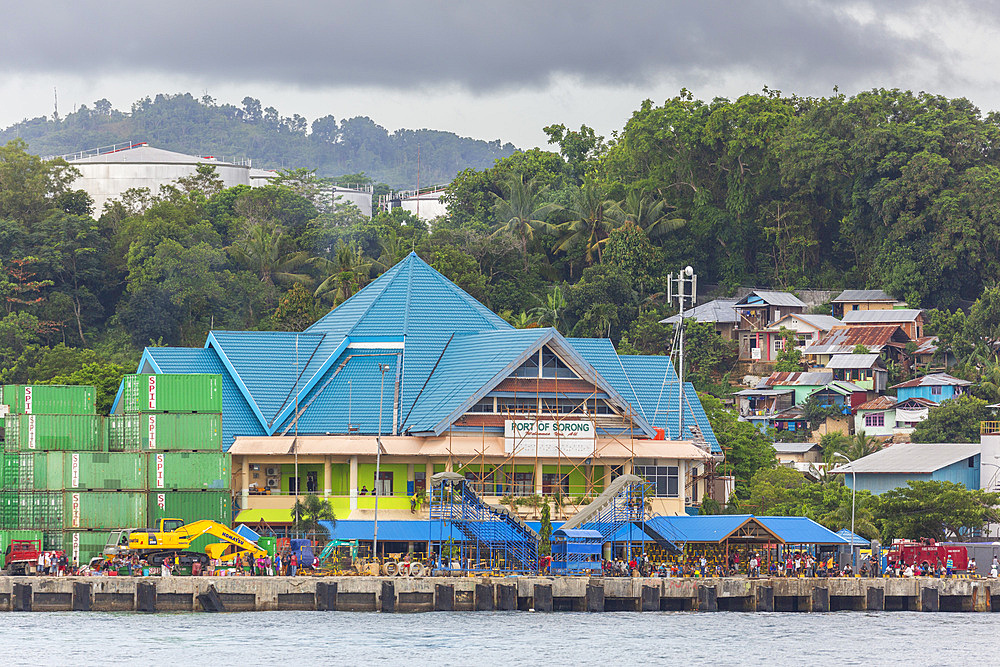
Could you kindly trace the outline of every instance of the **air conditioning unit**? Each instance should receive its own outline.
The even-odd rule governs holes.
[[[269,478],[267,481],[267,487],[270,488],[274,488],[278,487],[279,483],[278,479],[274,478]]]
[[[266,475],[271,476],[280,476],[281,472],[279,467],[268,467],[266,470]]]

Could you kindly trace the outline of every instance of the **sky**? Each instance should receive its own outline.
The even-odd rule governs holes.
[[[558,122],[575,129],[585,123],[605,136],[620,129],[645,98],[660,104],[686,88],[702,99],[761,91],[765,87],[805,96],[851,93],[876,87],[913,89],[970,99],[985,112],[1000,108],[1000,0],[958,1],[691,0],[686,1],[507,0],[503,2],[424,0],[241,2],[178,0],[154,3],[116,0],[60,2],[13,3],[3,11],[6,28],[0,45],[0,127],[53,112],[56,94],[61,115],[105,97],[123,111],[142,96],[185,92],[235,104],[248,95],[288,116],[297,113],[311,120],[332,113],[338,120],[364,114],[390,130],[432,128],[528,148],[547,143],[542,127]]]

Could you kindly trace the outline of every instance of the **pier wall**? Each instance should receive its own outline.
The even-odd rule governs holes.
[[[561,577],[181,577],[153,578],[109,577],[0,577],[0,611],[247,611],[292,610],[407,612],[501,610],[572,611],[782,611],[786,612],[861,611],[930,611],[977,612],[1000,611],[1000,579],[943,579],[927,578],[893,579],[836,578],[828,579],[769,579],[726,578],[714,579]]]

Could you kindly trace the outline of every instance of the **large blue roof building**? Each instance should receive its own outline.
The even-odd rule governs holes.
[[[692,385],[685,383],[681,399],[677,377],[668,357],[618,355],[609,339],[569,339],[552,328],[515,329],[413,253],[303,332],[211,331],[203,348],[146,348],[138,371],[148,373],[221,373],[223,377],[223,445],[232,454],[237,506],[258,519],[285,521],[297,490],[329,496],[340,518],[368,519],[375,491],[381,495],[380,516],[412,518],[410,496],[420,493],[433,473],[448,469],[464,473],[489,498],[558,494],[573,500],[593,496],[615,475],[633,471],[657,485],[656,512],[682,514],[686,500],[705,496],[698,469],[721,451]],[[382,448],[379,480],[375,478],[375,455]]]

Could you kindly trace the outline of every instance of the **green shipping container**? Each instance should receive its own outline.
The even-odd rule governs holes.
[[[29,530],[0,530],[0,568],[6,568],[6,563],[5,558],[7,547],[15,540],[39,540],[43,539],[43,535],[41,531]]]
[[[12,530],[18,528],[19,498],[19,493],[16,491],[0,491],[0,530]]]
[[[105,431],[102,417],[94,415],[8,415],[6,419],[6,451],[11,451],[14,443],[19,451],[105,451],[106,447]]]
[[[63,504],[61,492],[34,491],[18,493],[18,529],[27,530],[61,531],[63,523]]]
[[[222,377],[217,374],[160,374],[158,375],[130,375],[124,377],[123,406],[123,413],[192,412],[222,413]]]
[[[23,452],[19,455],[20,459],[19,470],[19,490],[23,492],[44,491],[60,491],[63,487],[63,474],[64,452]]]
[[[66,491],[62,494],[64,525],[64,530],[89,529],[107,529],[112,527],[131,528],[142,528],[147,526],[147,501],[145,492],[112,491]]]
[[[90,386],[54,385],[4,385],[0,401],[9,407],[9,412],[13,414],[58,415],[96,415],[96,389]]]
[[[205,519],[214,521],[227,526],[231,525],[230,492],[226,491],[170,491],[158,492],[150,491],[148,495],[148,515],[150,527],[155,527],[160,519],[177,518],[187,523]]]
[[[9,453],[5,452],[0,452],[0,491],[15,491],[19,489],[20,454],[13,452]]]
[[[211,489],[228,491],[231,485],[230,470],[230,455],[222,452],[150,452],[146,454],[147,487],[150,491],[163,490],[196,490]]]
[[[146,459],[141,453],[66,452],[60,454],[63,458],[61,488],[69,490],[77,489],[102,490],[145,490],[147,476],[145,467]]]
[[[62,549],[66,552],[71,564],[80,565],[87,565],[92,558],[102,555],[111,530],[95,530],[93,531],[66,531],[62,533],[61,538]]]
[[[259,547],[267,552],[268,556],[273,558],[277,552],[277,537],[271,536],[261,536],[257,543]]]
[[[207,451],[222,452],[221,429],[222,414],[214,413],[172,413],[170,414],[143,414],[113,415],[108,418],[107,432],[110,451],[136,452],[141,451]]]

